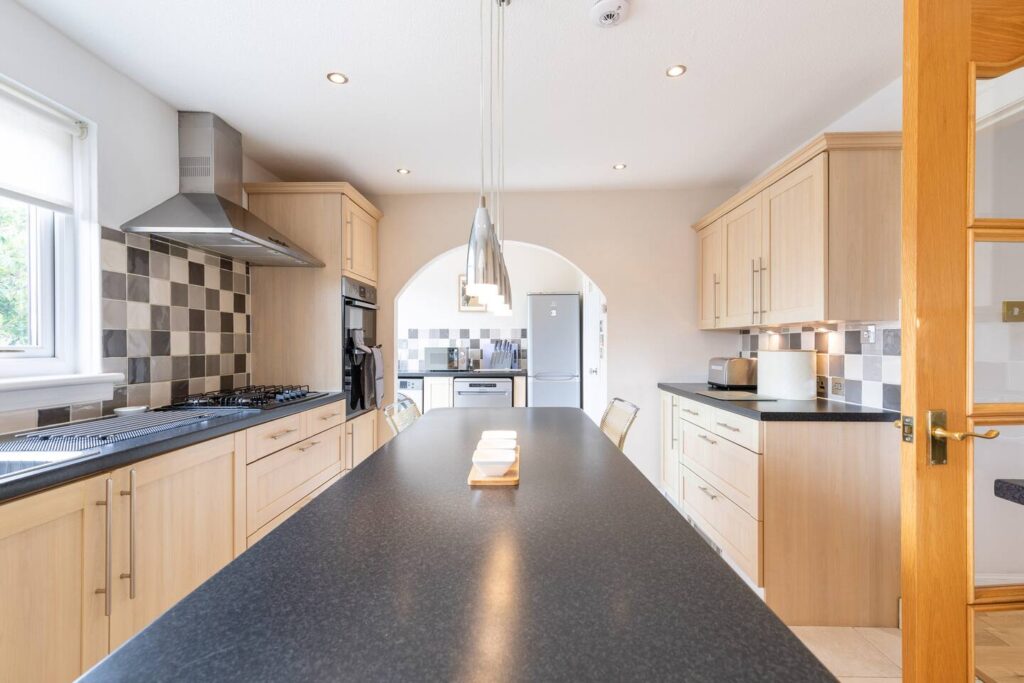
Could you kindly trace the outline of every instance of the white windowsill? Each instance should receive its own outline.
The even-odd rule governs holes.
[[[91,374],[57,375],[0,379],[0,412],[57,406],[108,400],[112,399],[114,386],[124,382],[124,376],[119,373],[97,373]]]

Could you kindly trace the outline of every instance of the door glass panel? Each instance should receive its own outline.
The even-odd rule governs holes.
[[[975,215],[979,218],[1024,218],[1024,69],[1019,69],[993,79],[979,80],[976,85],[975,195]]]
[[[1024,403],[1024,266],[1024,242],[980,242],[975,243],[974,320],[974,403]]]
[[[975,647],[975,680],[991,683],[1007,681],[1019,681],[1024,670],[1024,609],[995,609],[997,610],[976,611],[974,615]]]
[[[977,586],[1006,585],[1024,585],[1024,491],[1024,425],[997,426],[1002,435],[994,440],[974,439],[974,581]],[[1020,489],[1013,485],[1012,481],[1021,481]],[[982,426],[977,431],[985,431],[991,427]]]

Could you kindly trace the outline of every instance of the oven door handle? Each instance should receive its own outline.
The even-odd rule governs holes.
[[[377,305],[360,301],[358,300],[345,298],[343,303],[347,306],[352,306],[364,309],[373,310],[375,311],[380,309]]]

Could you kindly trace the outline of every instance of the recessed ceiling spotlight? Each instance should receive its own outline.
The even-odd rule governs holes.
[[[627,165],[623,163],[616,163],[618,164],[614,164],[612,168],[618,171],[627,169]]]
[[[349,82],[349,78],[345,74],[338,72],[329,72],[326,77],[329,81],[336,84],[346,84]]]
[[[676,78],[681,76],[687,72],[687,66],[680,64],[669,66],[669,68],[666,71],[666,76],[672,78]]]
[[[410,169],[404,168],[397,168],[397,173],[401,175],[407,175],[411,173]]]

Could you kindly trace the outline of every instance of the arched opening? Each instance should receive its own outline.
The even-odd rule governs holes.
[[[515,364],[529,376],[531,348],[528,295],[542,293],[579,294],[581,310],[580,360],[581,408],[598,422],[607,403],[607,309],[605,296],[597,285],[576,265],[553,250],[531,243],[506,241],[504,250],[513,292],[512,316],[500,317],[482,310],[461,296],[459,278],[465,271],[465,246],[460,246],[439,254],[419,268],[395,296],[394,353],[394,375],[390,380],[398,393],[411,393],[399,387],[399,380],[417,375],[430,376],[425,357],[427,349],[454,348],[465,363],[467,371],[488,369],[497,360],[493,351],[503,345],[513,350]],[[528,394],[525,403],[532,404]]]

